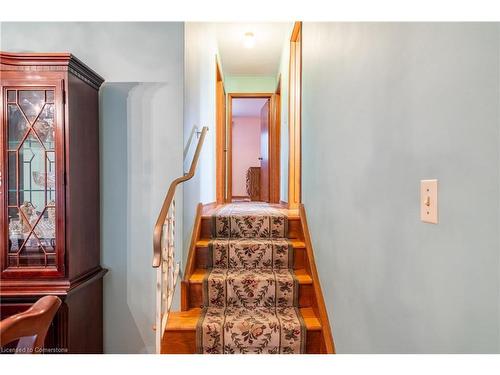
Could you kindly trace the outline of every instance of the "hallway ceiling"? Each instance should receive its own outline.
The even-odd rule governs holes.
[[[260,112],[263,106],[268,99],[266,98],[256,98],[252,99],[246,98],[234,98],[232,101],[232,113],[233,117],[260,117]]]
[[[275,22],[259,23],[246,23],[216,23],[216,33],[219,51],[223,70],[225,75],[274,75],[278,73],[282,49],[285,41],[289,37],[294,23]],[[255,38],[255,44],[253,48],[246,49],[243,44],[244,36],[247,32],[253,33]]]

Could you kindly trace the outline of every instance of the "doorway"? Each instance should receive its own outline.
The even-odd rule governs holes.
[[[226,202],[241,201],[259,201],[273,203],[279,203],[279,122],[277,101],[278,95],[271,93],[259,94],[228,94],[227,149],[227,185]]]

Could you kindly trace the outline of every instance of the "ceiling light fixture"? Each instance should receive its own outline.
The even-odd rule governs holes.
[[[255,38],[253,33],[251,32],[246,32],[244,35],[244,47],[250,49],[248,48],[253,48],[255,44]]]

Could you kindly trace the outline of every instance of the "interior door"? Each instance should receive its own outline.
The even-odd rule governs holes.
[[[261,135],[261,145],[260,168],[260,181],[261,185],[260,190],[260,197],[261,201],[269,202],[269,135],[269,101],[268,99],[261,109],[260,115]]]

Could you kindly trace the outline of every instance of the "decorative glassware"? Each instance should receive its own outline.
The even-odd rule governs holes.
[[[23,239],[22,231],[22,227],[21,223],[19,219],[11,219],[9,225],[9,238],[11,243],[10,244],[10,251],[15,253],[18,249],[19,251],[19,245],[20,247],[19,241]]]
[[[54,172],[50,172],[46,173],[45,172],[33,171],[32,173],[34,181],[36,184],[42,187],[45,187],[45,179],[47,179],[47,188],[50,189],[54,189],[55,187],[55,174]]]

